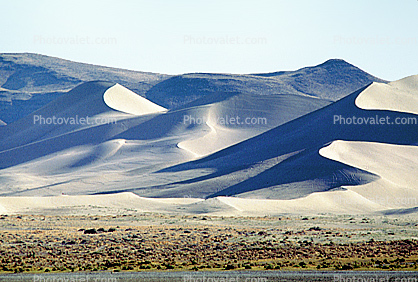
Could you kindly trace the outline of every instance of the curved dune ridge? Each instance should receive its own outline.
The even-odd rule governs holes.
[[[397,81],[391,82],[387,84],[374,82],[358,96],[355,102],[359,108],[367,110],[386,110],[417,114],[418,114],[418,75],[413,75]]]
[[[167,111],[168,110],[144,98],[124,87],[116,83],[115,85],[106,90],[103,96],[103,99],[107,106],[113,109],[118,111],[135,115],[142,115],[155,113]]]
[[[196,157],[201,157],[206,156],[260,134],[266,131],[319,108],[327,105],[330,103],[315,98],[293,95],[260,96],[243,94],[234,95],[226,99],[218,94],[206,97],[195,102],[190,105],[194,110],[193,118],[200,118],[200,122],[197,125],[201,127],[204,134],[195,138],[190,138],[177,144],[179,148],[191,153]],[[209,102],[209,106],[204,104]]]
[[[257,135],[260,131],[258,128],[253,130],[244,130],[229,128],[218,124],[210,118],[210,112],[209,117],[205,124],[209,129],[208,133],[201,137],[195,139],[191,139],[180,142],[177,146],[180,148],[192,153],[196,157],[202,157],[210,154],[235,144],[250,137]]]
[[[380,178],[370,183],[356,186],[344,186],[365,197],[378,202],[387,208],[396,208],[400,206],[407,207],[413,207],[417,205],[418,191],[416,184],[418,181],[418,146],[412,141],[411,145],[389,144],[384,143],[336,140],[327,146],[320,149],[319,154],[324,157],[374,174],[380,177]],[[391,82],[387,84],[381,83],[373,83],[358,95],[355,101],[355,105],[360,108],[366,110],[385,110],[402,113],[418,114],[418,75],[413,75],[400,80]],[[411,134],[416,134],[416,125],[412,125],[412,130]]]
[[[333,142],[329,145],[319,150],[320,155],[329,159],[344,163],[378,175],[383,179],[399,186],[418,190],[415,183],[418,183],[418,146],[397,145],[371,142],[344,141],[338,140]]]
[[[368,142],[363,142],[343,141],[339,140],[333,142],[328,146],[321,149],[319,153],[324,157],[373,173],[381,178],[366,184],[355,186],[344,186],[344,187],[381,206],[386,209],[415,208],[418,204],[418,188],[415,183],[418,183],[418,146],[413,146],[397,145]],[[377,210],[383,210],[382,208]]]

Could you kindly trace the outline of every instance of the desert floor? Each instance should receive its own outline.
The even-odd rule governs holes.
[[[81,272],[107,271],[111,272],[130,271],[171,271],[252,270],[399,270],[417,271],[418,262],[418,227],[416,215],[389,216],[331,215],[302,216],[294,215],[255,217],[233,217],[159,214],[153,213],[128,213],[111,216],[97,215],[79,215],[75,216],[57,215],[0,215],[0,270],[3,274],[10,273]]]

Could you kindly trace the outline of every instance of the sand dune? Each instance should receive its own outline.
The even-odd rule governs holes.
[[[282,125],[262,134],[198,160],[165,169],[164,172],[195,171],[199,169],[212,169],[206,177],[195,177],[182,183],[190,185],[189,190],[196,190],[207,183],[213,186],[211,197],[236,195],[252,198],[263,197],[281,199],[288,199],[306,196],[314,192],[326,191],[338,187],[350,185],[360,185],[376,181],[380,176],[371,171],[342,163],[330,161],[322,157],[319,153],[320,149],[335,140],[342,140],[384,143],[406,145],[416,144],[418,137],[417,124],[394,125],[376,124],[372,126],[364,124],[353,125],[335,123],[335,116],[371,118],[377,116],[388,116],[392,121],[396,118],[417,118],[413,115],[385,110],[364,110],[357,107],[355,103],[358,96],[372,86],[368,86],[329,106]],[[265,166],[265,161],[275,159],[273,166]]]
[[[386,84],[372,83],[334,103],[305,95],[257,95],[245,93],[214,93],[193,101],[175,110],[167,110],[117,84],[104,82],[92,82],[81,85],[25,118],[1,128],[0,145],[0,196],[9,196],[0,198],[0,211],[5,213],[36,212],[67,209],[77,213],[77,206],[97,205],[108,211],[132,208],[142,211],[180,212],[231,215],[334,212],[339,213],[367,213],[399,208],[412,208],[418,205],[413,199],[418,199],[416,186],[418,129],[416,124],[348,124],[340,120],[358,117],[371,120],[377,116],[410,120],[417,119],[417,76]],[[36,125],[33,121],[35,116],[55,116],[88,116],[102,120],[114,119],[114,123]],[[395,197],[410,200],[406,202],[394,201]],[[393,200],[382,201],[385,197]]]
[[[403,112],[415,114],[418,114],[418,76],[411,76],[406,78],[386,84],[375,82],[359,95],[356,101],[356,105],[362,109],[375,110],[386,110]]]
[[[384,210],[384,207],[367,199],[352,191],[334,191],[336,192],[314,193],[306,197],[292,200],[275,200],[253,199],[246,199],[231,197],[219,197],[220,201],[233,207],[241,213],[238,214],[245,215],[282,214],[288,213],[291,214],[317,214],[321,212],[344,214],[344,213],[353,214],[363,214],[375,212],[380,210]]]
[[[194,113],[189,116],[201,119],[202,125],[206,127],[207,133],[201,137],[189,139],[179,143],[178,147],[193,153],[197,157],[205,156],[235,144],[299,117],[322,106],[326,105],[329,103],[314,98],[295,95],[280,95],[276,97],[260,97],[253,95],[238,94],[231,96],[226,99],[218,95],[214,95],[192,102],[188,107],[202,106],[208,103],[211,105],[205,113]]]
[[[102,119],[105,123],[107,119],[113,121],[113,117],[117,120],[129,117],[129,115],[114,111],[105,104],[103,100],[103,95],[106,90],[114,85],[114,83],[102,82],[84,83],[33,113],[5,127],[0,138],[0,151],[18,147],[42,140],[48,139],[98,125],[96,117],[100,117],[99,124]],[[84,118],[83,122],[80,122],[80,118]],[[63,120],[56,120],[61,117]],[[87,122],[86,118],[89,118],[89,122]]]
[[[23,194],[36,195],[58,195],[62,193],[86,194],[98,192],[96,182],[106,178],[110,181],[103,183],[103,191],[121,190],[137,185],[137,176],[130,171],[149,171],[152,166],[155,171],[170,164],[186,161],[196,158],[197,154],[191,150],[180,149],[182,144],[192,143],[202,144],[200,154],[209,154],[263,132],[271,128],[329,103],[318,99],[293,95],[284,95],[259,99],[257,95],[242,95],[237,99],[226,100],[215,95],[211,99],[212,103],[164,113],[160,107],[140,97],[130,103],[150,114],[140,116],[119,112],[123,110],[115,101],[119,99],[130,99],[134,94],[120,86],[114,84],[101,82],[92,82],[80,86],[31,115],[8,126],[0,138],[0,166],[7,169],[2,171],[4,176],[0,180],[3,195]],[[210,115],[223,117],[240,115],[249,117],[260,116],[267,120],[267,124],[253,125],[217,125],[217,134],[207,136],[209,128],[205,123],[184,122],[185,117],[210,120]],[[103,119],[115,119],[115,123],[103,124],[51,124],[45,125],[33,124],[34,115],[47,116],[87,116]],[[140,183],[165,184],[173,179],[154,178]],[[104,98],[107,92],[113,93],[111,102]],[[118,147],[117,154],[112,148],[111,143]],[[119,148],[118,140],[125,140]],[[287,108],[292,105],[296,105],[292,111]],[[111,173],[111,178],[102,175]],[[105,103],[112,103],[112,108]]]
[[[115,110],[126,113],[137,115],[141,115],[162,112],[166,111],[167,109],[155,104],[124,87],[118,84],[116,84],[105,91],[103,98],[106,105]]]
[[[132,193],[121,193],[109,195],[91,195],[69,196],[65,195],[48,197],[0,197],[0,214],[59,214],[63,212],[73,214],[116,214],[136,212],[187,213],[226,216],[252,216],[291,214],[317,214],[321,213],[354,214],[362,214],[375,213],[379,211],[385,211],[387,208],[364,197],[353,191],[337,191],[325,193],[314,193],[305,198],[290,200],[278,200],[246,199],[231,197],[219,197],[205,200],[197,198],[148,198],[140,197]]]
[[[388,208],[397,208],[395,207],[410,208],[418,205],[418,188],[416,184],[418,181],[418,147],[367,142],[334,141],[332,144],[320,150],[320,155],[370,172],[380,176],[376,181],[363,185],[350,187],[349,185],[346,188],[356,192],[366,198]]]
[[[328,146],[322,149],[318,152],[323,156],[375,174],[392,183],[399,186],[418,190],[416,183],[418,183],[418,152],[418,146],[411,146],[387,144],[367,142],[339,141],[335,141]]]

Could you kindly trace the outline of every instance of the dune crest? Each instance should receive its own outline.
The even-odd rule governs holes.
[[[403,207],[404,208],[413,208],[417,206],[418,192],[416,185],[418,181],[418,146],[397,145],[371,142],[345,141],[338,140],[323,148],[319,152],[322,156],[369,172],[378,175],[380,178],[372,182],[356,186],[344,186],[348,189],[379,205],[383,206],[388,209]]]
[[[329,145],[319,150],[320,155],[327,158],[374,173],[387,180],[402,187],[416,189],[416,183],[418,183],[418,160],[416,157],[418,154],[418,146],[397,145],[371,142],[344,141],[338,140],[333,142]]]
[[[397,81],[391,82],[387,84],[374,82],[358,96],[355,102],[359,108],[367,110],[386,110],[403,112],[407,113],[418,114],[418,75],[413,75]]]
[[[162,112],[166,111],[166,109],[142,97],[128,89],[124,87],[119,84],[115,84],[115,85],[106,90],[103,96],[103,99],[107,106],[117,111],[118,111],[135,115],[142,115],[155,113]]]

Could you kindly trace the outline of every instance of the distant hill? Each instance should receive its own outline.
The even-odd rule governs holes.
[[[317,66],[303,68],[295,71],[291,71],[249,75],[225,74],[208,74],[202,73],[188,74],[172,77],[159,83],[146,92],[146,97],[150,100],[167,108],[175,108],[212,93],[237,92],[241,93],[266,95],[281,94],[291,94],[312,96],[333,101],[337,100],[372,82],[387,82],[365,72],[343,60],[333,59]]]
[[[320,65],[302,68],[293,72],[280,72],[261,74],[257,74],[258,76],[275,78],[289,85],[297,91],[323,98],[329,99],[335,101],[343,97],[372,82],[388,82],[371,75],[357,67],[340,59],[330,59]]]
[[[221,95],[227,93],[254,94],[261,95],[292,94],[317,97],[328,100],[335,101],[372,82],[385,82],[342,60],[330,60],[318,66],[303,68],[296,71],[291,71],[249,75],[225,74],[209,74],[199,73],[174,76],[113,68],[81,63],[43,55],[27,53],[2,53],[0,57],[0,119],[9,124],[35,111],[81,83],[96,80],[102,80],[120,84],[155,103],[169,109],[181,107],[210,94]]]

